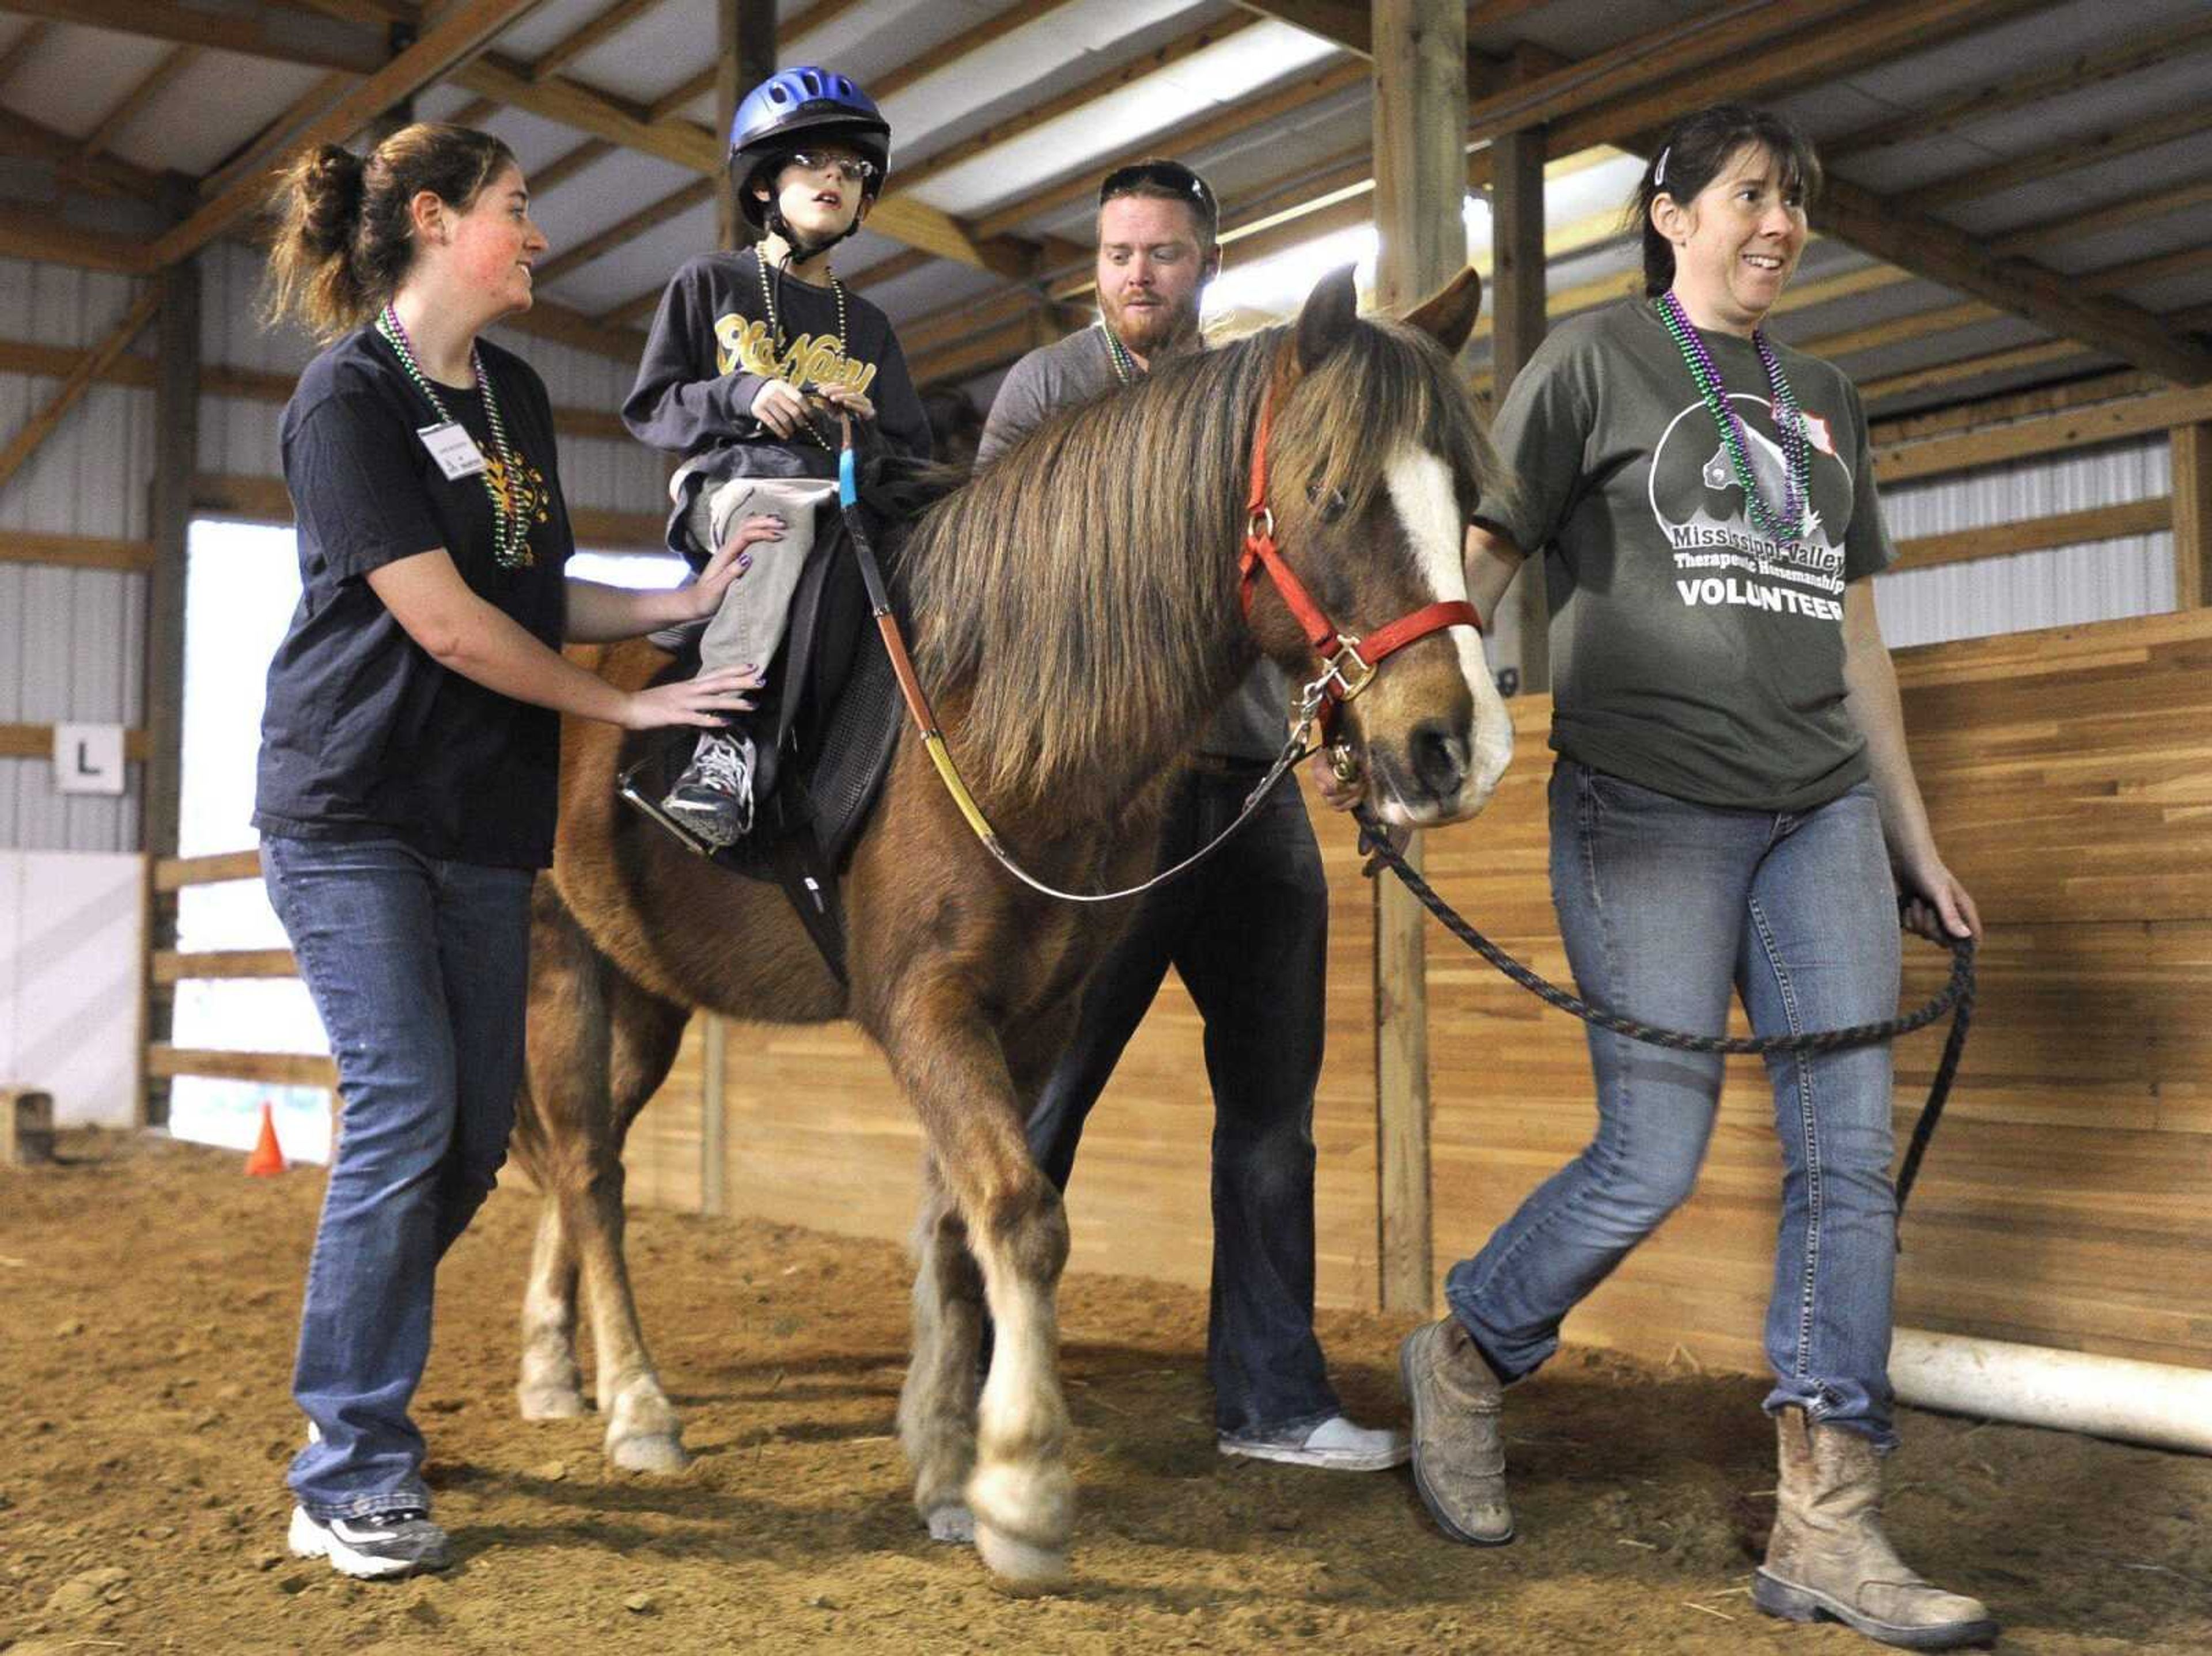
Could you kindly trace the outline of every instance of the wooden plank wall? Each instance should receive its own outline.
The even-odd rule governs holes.
[[[1917,761],[1946,852],[1981,904],[1991,932],[1967,1064],[1906,1225],[1899,1316],[1906,1324],[2212,1368],[2212,1277],[2202,1233],[2212,1204],[2212,612],[2198,611],[1900,652],[1899,668]],[[1472,1251],[1526,1192],[1578,1150],[1593,1124],[1583,1035],[1432,929],[1428,961],[1434,1095],[1434,1247],[1439,1271]],[[848,1030],[734,1028],[730,1044],[729,1210],[860,1235],[904,1238],[913,1219],[919,1138],[877,1055]],[[1571,1322],[1569,1338],[1668,1357],[1678,1345],[1705,1363],[1757,1370],[1778,1176],[1768,1091],[1756,1060],[1734,1060],[1700,1192]],[[1078,1268],[1106,1269],[1202,1285],[1210,1268],[1206,1174],[1211,1113],[1194,1010],[1172,979],[1094,1116],[1071,1197]],[[1376,1303],[1370,906],[1340,820],[1320,822],[1334,894],[1328,1056],[1318,1117],[1321,1299],[1328,1305]],[[1487,932],[1552,976],[1565,974],[1544,872],[1547,701],[1517,702],[1520,755],[1486,816],[1430,842],[1429,876]],[[699,1192],[696,1036],[675,1077],[642,1118],[630,1149],[632,1198],[696,1209]],[[1930,1034],[1900,1047],[1899,1135],[1903,1143],[1941,1045]],[[1942,950],[1908,941],[1908,996],[1930,994],[1948,967]]]

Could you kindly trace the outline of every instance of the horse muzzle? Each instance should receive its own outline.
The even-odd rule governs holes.
[[[1370,798],[1381,819],[1393,826],[1421,828],[1436,827],[1471,818],[1485,807],[1511,758],[1512,734],[1510,723],[1478,726],[1433,718],[1417,722],[1401,740],[1370,741],[1365,762],[1371,782]]]

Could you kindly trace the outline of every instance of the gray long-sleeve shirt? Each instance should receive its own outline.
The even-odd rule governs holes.
[[[1103,325],[1093,325],[1055,343],[1030,351],[1014,365],[997,394],[978,447],[977,465],[990,464],[1057,411],[1119,391],[1120,384]],[[1275,759],[1286,738],[1291,689],[1287,675],[1264,658],[1218,711],[1196,749],[1209,757],[1266,763]]]

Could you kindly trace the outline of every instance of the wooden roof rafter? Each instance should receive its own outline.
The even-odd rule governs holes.
[[[650,12],[665,3],[667,0],[617,0],[530,62],[527,73],[533,82],[562,72],[572,63],[611,39]]]
[[[557,74],[533,80],[527,63],[487,50],[446,77],[452,83],[495,103],[512,106],[632,151],[653,155],[702,176],[720,177],[726,161],[723,138],[699,124],[672,114],[655,119],[657,106],[640,104]],[[917,201],[884,198],[872,215],[869,228],[877,234],[1012,279],[1027,279],[1036,268],[1039,253],[1031,245],[1006,238],[975,238],[960,221]],[[407,0],[277,0],[331,19],[357,25],[408,21],[420,27],[424,11]],[[822,3],[792,21],[792,30],[811,27],[819,15],[845,8],[852,0],[822,0]],[[0,9],[20,3],[44,5],[50,0],[0,0]],[[151,10],[161,10],[157,0],[142,0]]]
[[[144,76],[125,90],[80,146],[77,159],[80,163],[94,161],[143,112],[147,103],[156,97],[204,54],[207,47],[189,44],[175,45]]]
[[[332,106],[313,118],[289,144],[295,149],[348,137],[385,112],[443,77],[484,48],[503,29],[544,0],[456,0],[408,47],[352,88]],[[164,266],[191,256],[256,209],[267,186],[259,176],[244,174],[155,242],[154,256]]]
[[[166,0],[0,0],[0,11],[103,29],[127,35],[159,39],[325,69],[372,75],[389,57],[382,33],[330,25],[292,9],[274,9],[252,16],[204,9]]]
[[[55,25],[49,20],[37,19],[27,27],[3,50],[0,50],[0,91],[3,91],[14,76],[43,45]]]
[[[1900,206],[1917,212],[1946,203],[1978,199],[2212,131],[2212,105],[2200,100],[2148,120],[2124,119],[2088,135],[2061,140],[2039,149],[1924,183],[1897,197]]]
[[[2059,240],[2080,240],[2142,222],[2149,221],[2212,203],[2212,176],[2161,188],[2100,208],[2032,225],[1996,236],[1989,244],[1990,252],[1999,257],[2013,257]]]

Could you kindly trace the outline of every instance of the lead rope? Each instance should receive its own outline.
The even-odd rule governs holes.
[[[1665,1049],[1710,1054],[1753,1055],[1826,1052],[1872,1045],[1928,1027],[1950,1010],[1953,1023],[1927,1099],[1916,1124],[1896,1184],[1899,1221],[1943,1110],[1962,1057],[1975,998],[1975,941],[1970,937],[1950,941],[1954,961],[1950,980],[1933,999],[1909,1015],[1879,1022],[1790,1035],[1740,1037],[1697,1034],[1657,1028],[1583,1000],[1541,977],[1502,949],[1456,913],[1391,843],[1382,825],[1364,804],[1353,811],[1362,830],[1362,843],[1449,931],[1505,976],[1546,1003],[1595,1027]]]

